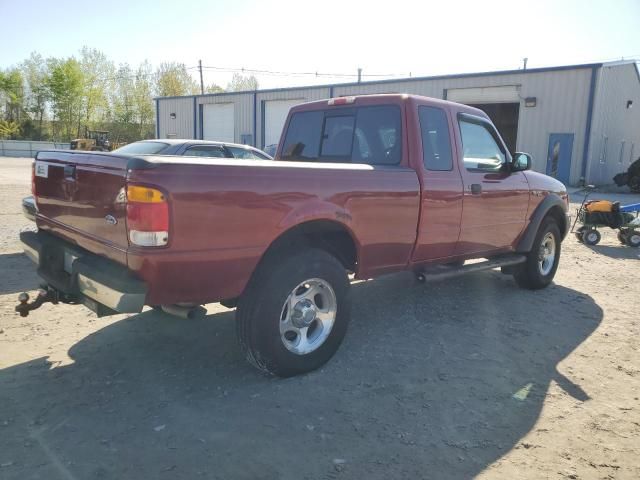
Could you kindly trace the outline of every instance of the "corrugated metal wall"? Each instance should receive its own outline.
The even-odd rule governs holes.
[[[631,161],[640,157],[640,81],[634,64],[625,65],[603,66],[598,73],[594,112],[586,177],[588,183],[603,184],[612,184],[614,175],[627,170]],[[627,103],[630,99],[633,103],[632,107],[627,109]]]
[[[200,139],[202,118],[200,112],[202,104],[211,104],[232,103],[235,105],[234,114],[234,137],[236,143],[241,143],[242,135],[251,135],[253,139],[253,128],[254,123],[253,116],[253,92],[244,92],[246,93],[221,94],[209,96],[201,96],[196,98],[197,120],[196,137]],[[188,138],[192,138],[191,134]]]
[[[519,92],[520,104],[517,150],[529,152],[533,157],[533,169],[545,173],[546,167],[549,135],[553,133],[570,133],[574,135],[570,184],[578,184],[581,174],[592,70],[591,65],[573,68],[539,71],[527,71],[498,74],[424,79],[287,89],[202,96],[192,97],[158,99],[159,134],[161,138],[173,133],[179,138],[199,138],[201,131],[201,105],[207,103],[234,103],[235,142],[242,142],[243,136],[251,135],[253,145],[262,146],[264,101],[297,99],[301,103],[335,96],[380,93],[410,93],[446,99],[446,91],[451,89],[506,86],[516,86]],[[589,151],[589,182],[610,183],[610,177],[620,169],[616,165],[621,142],[625,141],[625,150],[630,153],[631,143],[640,156],[640,129],[632,127],[639,124],[640,106],[634,65],[605,66],[600,69],[593,119],[591,147]],[[609,134],[607,158],[613,160],[600,167],[598,153],[602,146],[602,137]],[[622,97],[629,96],[635,87],[634,108],[626,112]],[[536,97],[536,107],[524,107],[525,97]],[[170,119],[170,113],[176,113],[176,119]]]
[[[334,88],[334,96],[376,93],[410,93],[444,99],[446,89],[518,85],[521,98],[517,142],[517,150],[529,152],[533,157],[533,169],[544,173],[546,168],[549,133],[574,133],[574,140],[572,156],[571,183],[575,184],[579,181],[588,104],[591,69],[579,69],[520,73],[516,74],[392,82],[381,84],[361,84]],[[524,107],[525,97],[537,97],[536,107]]]
[[[157,103],[158,110],[157,114],[158,128],[158,138],[193,138],[194,125],[193,104],[193,97],[182,97],[178,98],[167,98],[159,99]],[[171,118],[171,114],[175,114],[175,119]]]

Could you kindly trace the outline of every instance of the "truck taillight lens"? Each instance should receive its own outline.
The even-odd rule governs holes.
[[[35,175],[35,162],[36,161],[32,162],[31,175],[31,192],[35,199],[36,194]]]
[[[129,234],[129,239],[132,244],[140,246],[155,247],[167,245],[169,234],[169,207],[164,193],[159,190],[145,186],[129,185],[127,189],[127,226]]]

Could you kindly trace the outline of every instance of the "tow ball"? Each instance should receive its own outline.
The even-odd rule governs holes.
[[[60,299],[58,290],[48,287],[38,289],[38,296],[31,302],[29,302],[30,298],[29,294],[25,292],[18,295],[19,305],[15,306],[15,311],[19,313],[21,317],[27,317],[30,311],[37,309],[45,303],[50,302],[57,305]]]

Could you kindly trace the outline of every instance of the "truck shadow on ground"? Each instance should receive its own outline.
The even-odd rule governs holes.
[[[320,371],[287,380],[267,378],[255,372],[243,360],[235,342],[234,312],[221,312],[193,322],[150,311],[119,321],[81,340],[68,351],[74,363],[59,368],[42,358],[0,370],[0,460],[13,463],[2,470],[3,478],[218,478],[222,479],[413,478],[472,478],[513,448],[522,448],[521,438],[534,427],[551,381],[557,382],[566,394],[581,402],[589,402],[589,392],[557,371],[557,365],[596,330],[602,318],[602,311],[589,296],[558,285],[536,292],[518,290],[510,279],[497,273],[484,273],[435,284],[417,285],[411,275],[404,274],[353,284],[354,304],[353,320],[346,339],[336,357]]]
[[[0,254],[0,295],[15,293],[19,293],[32,290],[38,286],[41,281],[37,275],[32,262],[24,253]]]

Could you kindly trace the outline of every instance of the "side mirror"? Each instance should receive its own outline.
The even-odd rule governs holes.
[[[529,170],[531,167],[532,161],[532,157],[527,153],[520,152],[516,152],[513,157],[511,167],[511,171],[515,172]]]

